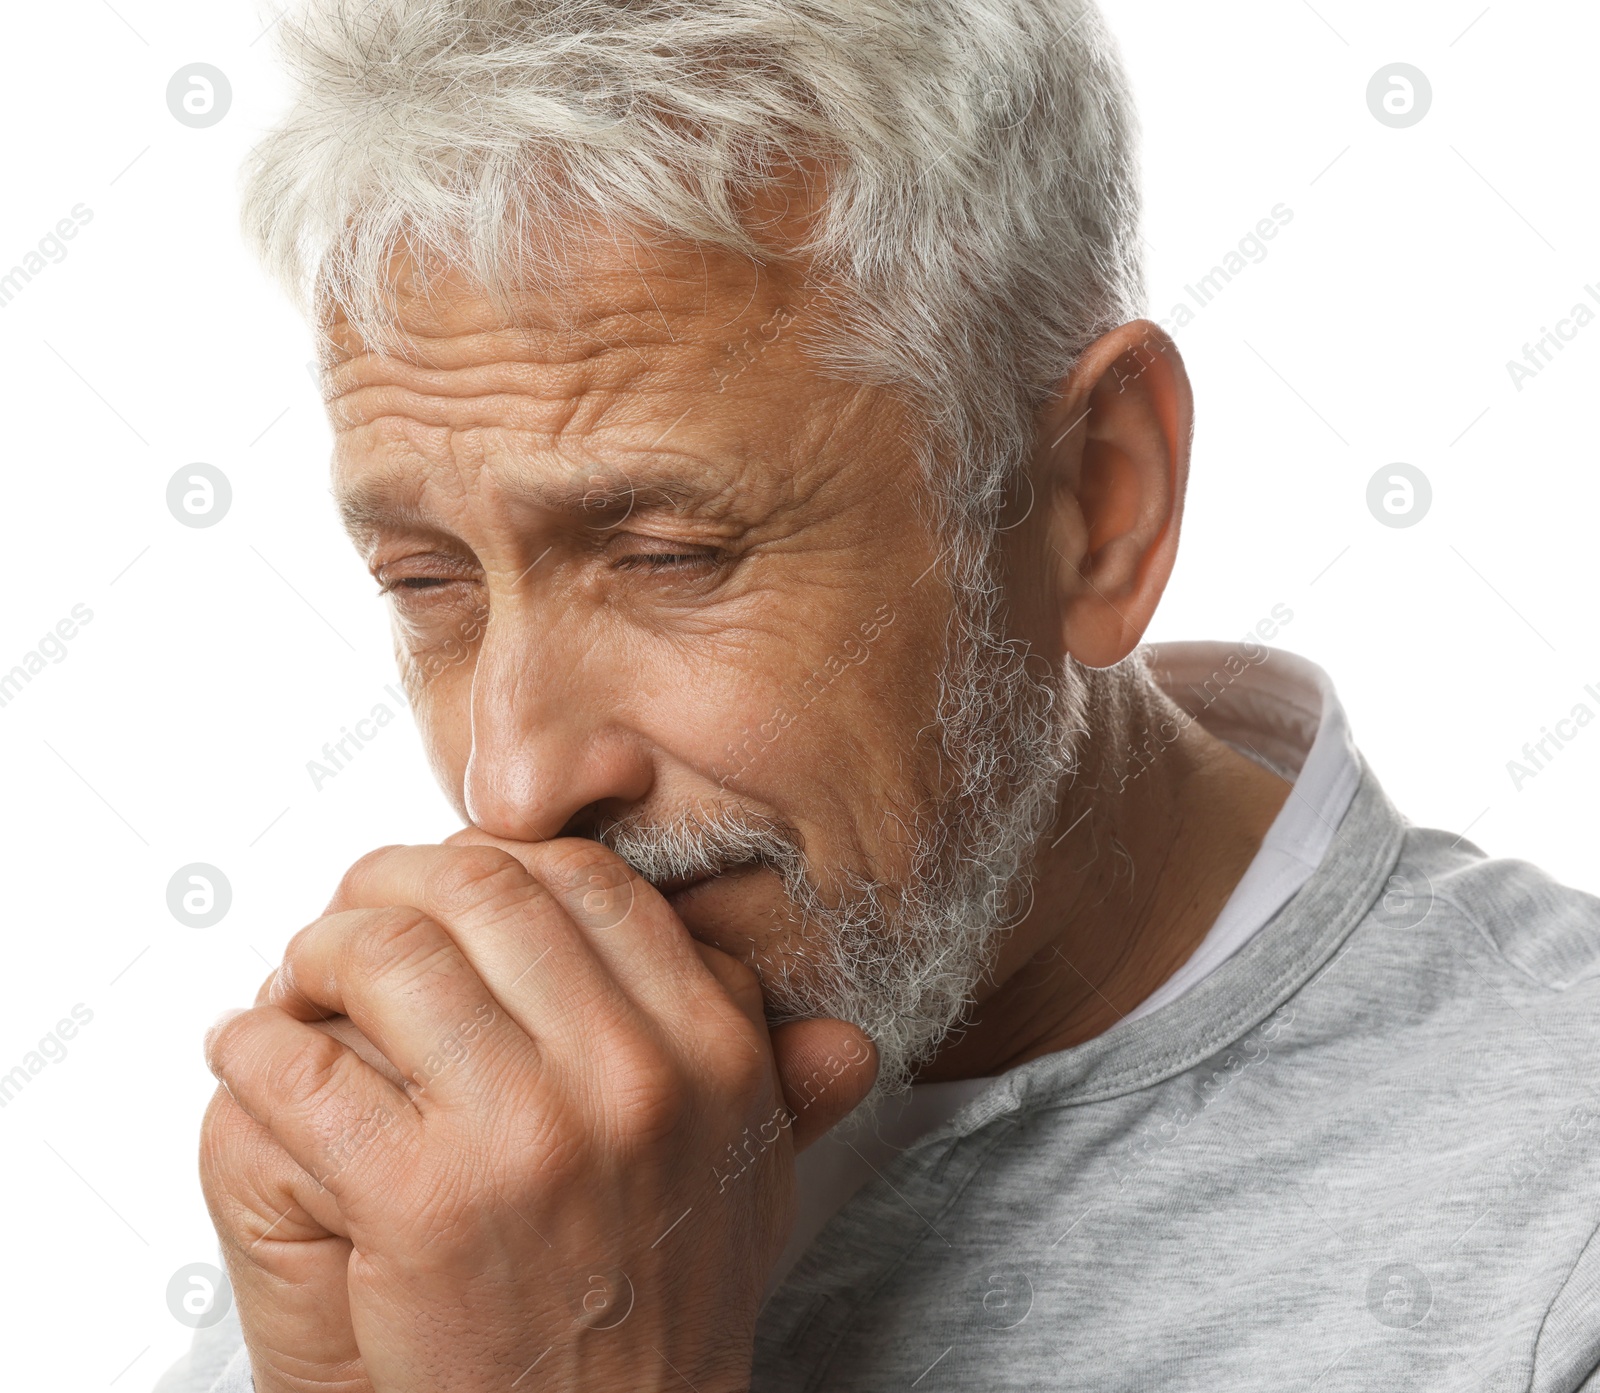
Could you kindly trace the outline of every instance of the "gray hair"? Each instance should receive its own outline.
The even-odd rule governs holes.
[[[660,872],[761,854],[779,868],[803,919],[827,927],[834,954],[810,980],[766,983],[779,1012],[837,1014],[864,1024],[880,1046],[880,1089],[900,1087],[962,1014],[1005,926],[1023,911],[1033,849],[1077,763],[1088,712],[1116,694],[1115,672],[1087,673],[1071,658],[1049,680],[1029,671],[1023,646],[1004,636],[992,556],[1005,483],[1033,448],[1035,413],[1089,342],[1139,313],[1142,297],[1134,121],[1121,65],[1092,0],[306,0],[281,33],[298,96],[285,121],[256,148],[245,195],[245,227],[268,263],[314,313],[342,312],[369,343],[396,342],[389,274],[393,254],[457,266],[507,304],[524,274],[564,264],[563,225],[576,216],[634,236],[684,238],[763,261],[778,256],[749,223],[751,203],[800,171],[820,173],[823,199],[795,256],[835,303],[844,329],[807,347],[828,371],[902,392],[927,427],[915,445],[946,540],[945,574],[958,600],[939,698],[943,750],[957,776],[947,802],[917,832],[917,866],[901,896],[902,935],[885,934],[887,887],[856,883],[840,905],[824,901],[795,849],[733,821],[612,828],[610,838],[639,864]]]
[[[1032,415],[1090,341],[1140,312],[1143,301],[1134,120],[1120,59],[1092,0],[304,0],[279,31],[296,92],[291,111],[257,148],[248,166],[243,215],[248,238],[309,311],[336,305],[371,343],[390,340],[385,272],[396,249],[455,263],[492,291],[511,288],[532,257],[557,255],[563,216],[578,211],[618,227],[699,241],[761,259],[772,256],[746,223],[750,196],[800,167],[824,172],[825,201],[799,257],[842,296],[848,332],[818,349],[832,371],[905,391],[929,429],[917,449],[942,514],[967,524],[952,567],[972,587],[1008,474],[1032,443]]]

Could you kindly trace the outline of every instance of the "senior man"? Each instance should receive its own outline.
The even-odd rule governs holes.
[[[438,778],[467,826],[443,846],[388,847],[359,861],[248,1010],[218,1023],[206,1047],[222,1086],[203,1127],[203,1180],[233,1284],[236,1317],[201,1332],[162,1390],[729,1390],[1600,1389],[1596,1059],[1600,905],[1532,870],[1403,821],[1356,752],[1332,687],[1314,666],[1264,645],[1292,615],[1280,605],[1238,643],[1138,647],[1174,565],[1189,460],[1192,396],[1173,342],[1141,319],[1133,126],[1122,73],[1095,9],[1074,0],[317,0],[284,27],[299,86],[291,115],[256,151],[246,223],[319,326],[339,506],[392,611],[401,672]]]

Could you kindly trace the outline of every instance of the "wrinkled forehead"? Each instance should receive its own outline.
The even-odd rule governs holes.
[[[426,494],[444,482],[460,494],[473,493],[489,472],[541,504],[594,517],[638,506],[641,500],[711,516],[737,499],[747,508],[771,510],[779,493],[804,494],[826,467],[827,445],[865,411],[866,391],[823,373],[804,347],[809,336],[830,332],[828,299],[800,269],[690,244],[595,235],[547,274],[497,294],[450,264],[398,256],[390,264],[388,332],[376,338],[336,312],[327,317],[326,401],[337,436],[334,491],[357,540],[383,516],[422,512]]]

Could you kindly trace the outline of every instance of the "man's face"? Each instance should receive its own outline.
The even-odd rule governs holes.
[[[799,849],[824,901],[869,884],[890,901],[912,872],[918,829],[941,814],[946,774],[935,714],[952,601],[940,578],[908,409],[885,391],[828,380],[800,350],[826,312],[797,281],[693,250],[637,256],[599,243],[579,274],[521,306],[515,330],[480,297],[447,286],[402,304],[413,362],[367,349],[346,327],[333,333],[345,359],[332,372],[336,489],[357,544],[391,603],[402,669],[436,774],[462,816],[500,838],[531,840],[718,821],[774,830]],[[758,862],[665,888],[691,933],[755,964],[769,982],[808,973],[806,933],[778,870]]]

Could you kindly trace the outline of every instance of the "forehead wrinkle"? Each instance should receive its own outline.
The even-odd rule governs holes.
[[[555,478],[497,450],[495,463],[484,461],[495,495],[556,516],[591,522],[650,511],[709,521],[728,520],[742,494],[730,477],[712,478],[702,462],[680,454],[650,454],[644,471],[606,462],[597,467],[580,463]],[[341,518],[353,539],[368,545],[381,533],[397,531],[440,536],[454,535],[422,502],[431,476],[395,461],[363,473],[362,477],[334,489]],[[690,474],[682,470],[686,461],[702,467]]]
[[[584,354],[559,356],[505,343],[500,336],[483,337],[451,366],[426,366],[368,351],[329,370],[326,405],[333,427],[339,432],[370,425],[389,415],[426,426],[456,429],[487,427],[560,434],[598,430],[607,418],[636,416],[666,397],[654,440],[663,439],[709,397],[704,386],[722,359],[723,339],[702,321],[675,343],[661,338],[603,343],[590,340]]]
[[[463,306],[425,341],[427,362],[383,355],[352,339],[354,354],[331,370],[335,393],[329,404],[347,468],[341,508],[353,538],[384,529],[423,533],[441,530],[422,505],[443,471],[471,455],[480,482],[463,490],[463,499],[483,486],[547,512],[597,521],[650,510],[734,523],[735,511],[749,513],[748,523],[795,508],[804,492],[798,469],[758,469],[744,440],[748,401],[705,441],[662,446],[709,397],[701,380],[707,367],[720,362],[726,307],[714,303],[702,274],[672,282],[660,300],[647,277],[632,278],[630,305],[612,299],[604,312],[587,314],[582,336],[551,327],[530,331],[487,319],[482,304]],[[748,314],[759,293],[759,282],[743,291],[736,320]],[[677,326],[669,323],[663,299],[686,312]],[[634,307],[660,316],[652,325]],[[403,457],[386,471],[385,455]],[[798,436],[778,451],[786,458]]]
[[[336,431],[372,424],[384,416],[397,416],[427,425],[458,429],[481,425],[557,432],[583,410],[595,412],[608,403],[649,394],[641,378],[664,377],[669,370],[666,364],[652,364],[640,354],[629,360],[610,350],[600,350],[580,360],[559,363],[501,359],[457,368],[423,368],[371,354],[333,374],[327,409]]]
[[[666,513],[701,522],[728,524],[728,530],[738,530],[737,512],[756,512],[754,490],[739,485],[750,473],[742,452],[733,452],[725,461],[712,461],[689,452],[619,446],[614,450],[602,448],[591,458],[562,462],[564,469],[545,468],[518,450],[494,450],[485,462],[497,493],[538,510],[595,525],[610,525],[630,515]]]
[[[749,267],[741,263],[739,280],[750,279],[750,286],[715,287],[703,247],[695,249],[694,274],[687,269],[594,267],[589,274],[541,293],[526,287],[503,303],[472,294],[419,301],[403,295],[397,305],[399,336],[378,346],[364,341],[353,324],[339,316],[322,324],[330,378],[370,369],[407,370],[423,376],[433,369],[469,369],[483,363],[574,364],[610,353],[628,353],[643,361],[645,350],[715,339],[748,314],[765,285],[770,301],[780,289],[776,277],[749,276]],[[714,306],[716,298],[742,306],[729,316],[730,305]]]
[[[673,447],[661,445],[693,412],[677,410],[681,398],[672,392],[605,386],[531,407],[531,413],[520,409],[422,414],[417,398],[405,393],[372,418],[342,429],[335,492],[353,538],[384,530],[439,531],[421,506],[428,490],[453,471],[461,499],[484,490],[550,513],[595,521],[620,514],[667,512],[705,522],[731,521],[736,511],[764,514],[788,501],[776,495],[794,492],[789,473],[757,470],[741,434]],[[528,406],[515,397],[484,399],[477,406]],[[642,406],[652,419],[606,421],[606,416],[638,415]],[[476,483],[458,479],[464,464],[470,460]]]

